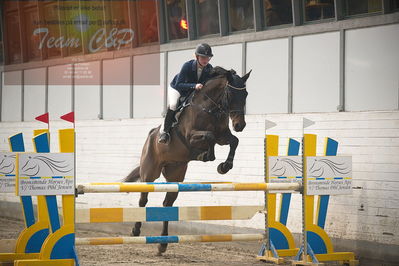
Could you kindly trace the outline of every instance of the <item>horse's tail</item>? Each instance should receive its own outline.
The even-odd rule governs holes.
[[[140,176],[140,166],[136,167],[134,170],[133,169],[131,173],[122,180],[122,182],[135,182],[139,180]]]

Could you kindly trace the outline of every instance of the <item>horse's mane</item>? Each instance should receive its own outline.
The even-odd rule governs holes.
[[[210,72],[210,80],[216,79],[222,77],[226,77],[230,83],[233,78],[233,74],[234,76],[236,73],[235,71],[231,69],[232,70],[227,70],[222,67],[218,66],[217,66],[213,68],[212,69]]]

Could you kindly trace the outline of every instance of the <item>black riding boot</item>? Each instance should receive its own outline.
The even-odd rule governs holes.
[[[167,143],[170,141],[170,132],[174,118],[175,111],[168,109],[165,117],[163,131],[160,135],[158,142],[166,144]]]

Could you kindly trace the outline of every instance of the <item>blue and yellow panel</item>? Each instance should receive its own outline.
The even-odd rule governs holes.
[[[267,197],[268,197],[267,203],[269,234],[270,239],[277,251],[279,256],[292,256],[296,254],[298,250],[295,246],[294,238],[286,226],[286,223],[288,218],[289,208],[291,197],[291,193],[284,193],[281,198],[281,202],[279,217],[279,220],[277,216],[277,198],[276,193],[268,193]],[[268,156],[278,156],[279,136],[275,135],[266,135],[266,141],[265,160],[267,160]],[[289,139],[287,155],[291,156],[294,155],[298,155],[299,151],[300,143],[294,139]],[[266,167],[266,181],[270,182],[268,170]]]
[[[263,234],[222,234],[220,235],[191,235],[169,236],[158,236],[136,237],[121,237],[99,238],[76,238],[76,245],[109,245],[132,244],[148,244],[167,243],[202,242],[220,242],[243,241],[259,241],[263,239]]]
[[[250,219],[259,211],[263,210],[263,206],[200,206],[196,207],[157,207],[135,208],[102,208],[80,209],[76,210],[76,223],[97,223],[147,221],[178,221],[201,220],[243,220]]]

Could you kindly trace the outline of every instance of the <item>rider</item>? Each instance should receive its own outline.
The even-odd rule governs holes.
[[[191,60],[183,64],[180,73],[175,76],[168,89],[168,109],[165,118],[162,132],[160,135],[158,142],[166,144],[170,139],[170,131],[174,119],[174,115],[178,105],[179,98],[187,96],[194,90],[201,90],[206,81],[210,78],[210,72],[212,65],[208,63],[213,56],[211,47],[205,43],[197,45],[195,52],[196,60]]]

